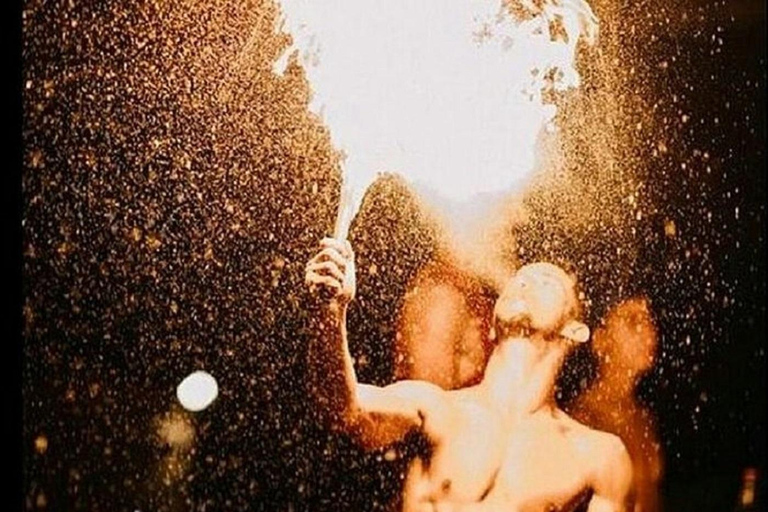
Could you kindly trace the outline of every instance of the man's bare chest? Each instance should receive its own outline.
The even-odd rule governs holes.
[[[589,489],[591,482],[590,469],[594,456],[589,437],[576,432],[564,423],[556,420],[537,419],[523,423],[508,435],[504,458],[494,482],[494,488],[489,492],[488,499],[511,505],[520,512],[554,510],[567,510],[569,504]]]
[[[502,421],[487,410],[469,410],[472,414],[466,416],[450,430],[448,435],[438,440],[429,456],[414,462],[405,492],[433,502],[448,501],[454,503],[495,503],[518,510],[537,510],[558,509],[588,487],[587,462],[590,455],[588,443],[558,421],[544,418],[524,419],[512,426],[502,426]]]

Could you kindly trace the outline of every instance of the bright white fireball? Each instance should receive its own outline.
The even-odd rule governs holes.
[[[456,1],[434,0],[338,0],[327,2],[308,0],[279,0],[284,15],[282,29],[290,33],[295,42],[275,66],[279,73],[290,55],[297,49],[313,91],[311,110],[321,115],[331,132],[334,144],[348,155],[344,164],[345,179],[358,197],[378,171],[392,171],[448,200],[464,202],[473,200],[477,195],[511,190],[523,185],[535,166],[537,136],[552,119],[556,108],[541,98],[546,89],[562,90],[578,86],[578,74],[574,68],[576,43],[582,33],[590,40],[597,24],[586,0],[546,0],[539,3],[520,0],[511,3],[534,15],[522,23],[508,11],[509,0]],[[560,38],[550,30],[558,22],[567,37]]]

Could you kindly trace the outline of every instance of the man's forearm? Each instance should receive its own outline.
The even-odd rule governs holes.
[[[356,387],[357,383],[353,364],[348,348],[346,326],[346,307],[322,306],[313,317],[312,338],[310,343],[309,364],[313,376],[312,391],[320,407],[323,418],[331,427],[344,428],[353,420],[357,409]]]

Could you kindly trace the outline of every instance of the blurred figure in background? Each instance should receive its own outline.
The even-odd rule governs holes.
[[[618,304],[608,314],[601,328],[597,329],[593,335],[592,348],[598,359],[598,376],[591,386],[576,399],[569,409],[570,414],[579,421],[593,428],[615,434],[623,441],[632,459],[637,496],[635,512],[657,512],[661,510],[658,488],[662,472],[662,456],[652,413],[636,398],[636,390],[640,378],[649,371],[654,364],[658,341],[657,331],[652,318],[648,302],[645,298],[633,298]]]
[[[403,304],[398,327],[395,370],[397,379],[412,379],[429,381],[445,389],[455,389],[475,384],[480,380],[492,349],[488,336],[494,298],[477,280],[463,273],[454,265],[440,258],[423,268],[410,285]]]

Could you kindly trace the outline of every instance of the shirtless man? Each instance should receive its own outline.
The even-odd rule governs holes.
[[[573,510],[588,499],[588,512],[623,512],[631,510],[632,464],[622,442],[613,435],[591,430],[567,416],[554,402],[555,379],[566,354],[575,343],[587,341],[589,330],[577,321],[579,309],[574,280],[560,268],[543,262],[522,267],[505,287],[494,308],[494,331],[498,344],[490,358],[482,381],[475,386],[449,392],[423,381],[402,381],[383,387],[358,383],[346,342],[346,311],[355,291],[354,257],[349,243],[325,238],[317,255],[307,265],[306,280],[318,303],[317,329],[310,348],[318,404],[329,426],[352,435],[365,449],[382,449],[415,431],[423,436],[430,448],[428,454],[411,462],[404,487],[403,508],[406,512],[536,512]]]

